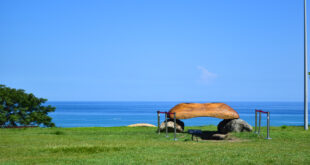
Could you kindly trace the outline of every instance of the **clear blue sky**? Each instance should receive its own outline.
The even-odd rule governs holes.
[[[96,1],[90,0],[45,0],[29,0],[25,1],[8,0],[0,2],[0,52],[1,58],[0,83],[15,88],[22,88],[38,96],[47,98],[51,101],[206,101],[303,101],[303,0],[226,0],[220,1],[190,0],[156,0],[152,1],[138,0],[100,0]]]

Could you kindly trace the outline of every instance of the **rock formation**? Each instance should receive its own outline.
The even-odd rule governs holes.
[[[172,113],[176,112],[176,119],[187,119],[197,117],[214,117],[222,119],[237,119],[239,118],[239,114],[233,109],[229,106],[223,103],[181,103],[172,108],[169,112]],[[174,114],[169,114],[169,118],[174,118]]]
[[[179,132],[183,132],[184,130],[184,123],[180,120],[177,119],[176,122],[176,131]],[[168,132],[174,132],[174,121],[173,119],[169,119],[168,118],[167,123]],[[160,127],[160,131],[163,132],[165,131],[165,121],[161,123]]]
[[[222,133],[235,132],[251,132],[253,129],[251,125],[250,125],[245,121],[241,119],[225,119],[219,123],[218,126],[218,132]]]

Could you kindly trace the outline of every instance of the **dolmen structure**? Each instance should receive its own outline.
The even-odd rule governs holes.
[[[181,103],[172,108],[169,112],[172,113],[176,112],[176,119],[187,119],[197,117],[213,117],[223,119],[237,119],[239,118],[239,114],[233,109],[229,106],[223,103]],[[169,118],[174,118],[173,114],[169,114]]]
[[[174,114],[172,113],[176,113],[177,124],[178,132],[182,132],[184,130],[184,123],[179,119],[188,119],[198,117],[213,117],[221,119],[225,119],[219,123],[218,126],[218,132],[222,133],[235,132],[252,131],[252,127],[246,122],[240,118],[239,114],[232,108],[226,104],[224,103],[180,103],[172,108],[169,112],[169,118],[172,119],[174,118]],[[161,125],[160,131],[164,131],[164,121]],[[170,119],[168,122],[172,122]],[[174,130],[170,128],[169,130]],[[181,127],[183,130],[180,130]],[[172,123],[171,126],[173,126]]]

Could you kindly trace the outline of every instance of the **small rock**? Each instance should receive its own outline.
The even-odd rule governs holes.
[[[156,126],[151,124],[145,123],[136,123],[138,124],[133,124],[127,126],[129,127],[156,127]]]
[[[218,132],[222,133],[235,132],[251,132],[253,129],[251,125],[250,125],[245,121],[241,119],[225,119],[219,123],[218,126]]]
[[[224,140],[229,136],[226,134],[213,134],[211,139],[220,140]]]
[[[183,132],[184,130],[184,123],[180,120],[176,119],[176,131],[179,132]],[[174,132],[174,121],[173,119],[169,119],[168,118],[167,123],[168,132]],[[161,123],[160,127],[160,131],[163,132],[165,131],[165,121]]]

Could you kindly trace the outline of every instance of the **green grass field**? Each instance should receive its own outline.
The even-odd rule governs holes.
[[[14,129],[0,129],[0,164],[106,164],[310,164],[310,131],[304,131],[302,127],[286,127],[271,127],[271,134],[272,140],[265,140],[266,132],[265,128],[262,129],[263,135],[260,137],[252,133],[235,133],[231,135],[238,140],[230,141],[191,141],[191,136],[185,133],[177,135],[179,141],[173,141],[173,134],[170,134],[170,138],[166,138],[164,134],[159,135],[155,133],[156,128],[101,127],[91,128],[36,128]],[[203,127],[186,127],[192,129],[199,129],[212,131],[216,130],[216,126],[205,126]]]

